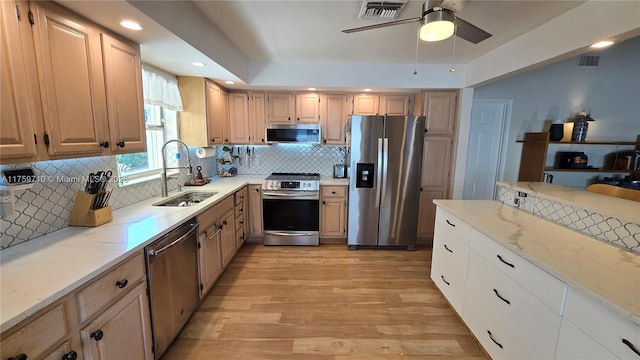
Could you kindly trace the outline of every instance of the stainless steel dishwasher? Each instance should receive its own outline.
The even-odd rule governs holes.
[[[197,235],[198,225],[196,219],[194,217],[169,233],[146,247],[147,274],[155,359],[159,359],[195,310],[199,300],[199,287],[197,257]]]

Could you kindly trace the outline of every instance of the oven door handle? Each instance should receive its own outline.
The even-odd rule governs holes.
[[[319,192],[301,192],[293,193],[275,192],[271,192],[263,191],[262,196],[263,199],[288,198],[294,198],[302,200],[309,199],[314,200],[319,198]]]
[[[271,231],[266,231],[264,232],[271,235],[284,236],[310,236],[317,235],[317,232],[302,233],[298,232],[292,233],[287,232]]]

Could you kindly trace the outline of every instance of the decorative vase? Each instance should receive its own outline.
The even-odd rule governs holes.
[[[580,117],[574,121],[574,123],[571,140],[573,142],[585,142],[586,140],[588,128],[588,120],[584,117]]]

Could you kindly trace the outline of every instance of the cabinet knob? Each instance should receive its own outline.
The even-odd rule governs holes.
[[[330,192],[335,195],[337,193],[334,191]]]
[[[326,145],[327,142],[326,137],[323,141]]]
[[[26,354],[22,353],[23,354],[16,355],[15,357],[11,357],[6,360],[27,360],[28,356]]]
[[[256,192],[260,192],[260,189],[256,188],[255,190]]]
[[[227,221],[225,219],[223,222],[224,227],[225,226],[227,225]]]
[[[210,139],[210,143],[215,143],[215,139]]]
[[[101,141],[99,145],[104,148],[105,148],[105,149],[110,147],[110,145],[109,141]]]
[[[77,358],[77,354],[75,351],[71,351],[68,353],[63,355],[61,359],[62,360],[76,360]]]
[[[127,286],[128,282],[128,280],[126,279],[122,279],[124,280],[117,281],[115,284],[117,287],[121,289]]]
[[[288,121],[291,121],[291,117],[288,117]]]
[[[323,205],[327,203],[325,202],[324,200],[322,203]]]
[[[118,147],[124,148],[125,146],[125,141],[123,140],[118,141],[116,144]]]
[[[103,337],[104,335],[101,329],[96,331],[91,333],[90,336],[90,337],[95,339],[96,341],[100,341]]]
[[[297,121],[300,122],[300,118],[298,116]]]

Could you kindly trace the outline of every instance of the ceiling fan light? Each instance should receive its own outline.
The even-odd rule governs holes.
[[[448,38],[454,34],[454,30],[453,15],[445,10],[440,11],[435,11],[427,14],[423,21],[424,23],[420,29],[420,39],[424,41],[440,41]]]

